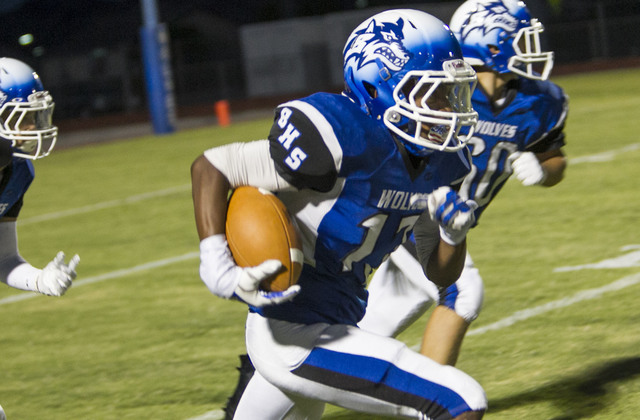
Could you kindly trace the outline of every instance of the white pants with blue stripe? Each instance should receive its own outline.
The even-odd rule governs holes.
[[[304,325],[264,318],[253,313],[248,316],[246,328],[246,342],[249,355],[256,369],[256,373],[246,389],[236,412],[235,419],[320,419],[326,402],[359,412],[408,418],[441,420],[453,418],[467,411],[486,409],[487,401],[482,387],[468,375],[454,367],[440,365],[408,348],[401,341],[367,332],[354,326],[321,324]]]

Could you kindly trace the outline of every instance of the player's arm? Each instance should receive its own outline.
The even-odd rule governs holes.
[[[544,180],[539,184],[543,186],[550,187],[555,185],[562,181],[567,164],[567,161],[565,156],[561,149],[554,150],[535,154],[545,174]]]
[[[454,283],[459,277],[463,269],[466,253],[466,239],[456,245],[451,245],[441,239],[436,249],[430,256],[426,274],[430,280],[440,287],[447,287]]]
[[[77,254],[71,259],[68,265],[64,262],[65,257],[63,252],[59,252],[53,260],[42,269],[34,267],[26,261],[18,252],[16,219],[12,217],[2,217],[0,221],[0,281],[14,288],[41,293],[47,295],[62,296],[71,285],[76,276],[76,268],[80,260]]]
[[[192,194],[197,232],[200,240],[200,276],[211,292],[223,298],[237,298],[252,306],[261,306],[281,303],[294,297],[299,292],[299,286],[294,286],[283,292],[266,292],[258,289],[260,282],[273,276],[280,272],[282,265],[278,260],[269,260],[257,266],[244,268],[237,266],[229,250],[225,234],[225,226],[228,194],[231,189],[243,185],[261,186],[273,190],[287,187],[286,183],[277,176],[268,153],[268,145],[265,140],[242,144],[232,144],[208,150],[194,161],[191,167],[192,185]]]
[[[563,178],[565,169],[567,164],[566,159],[561,149],[556,149],[539,153],[529,152],[531,151],[512,153],[509,158],[509,163],[515,176],[523,185],[527,186],[538,185],[548,187],[558,184]]]
[[[208,150],[192,164],[192,180],[194,208],[201,252],[200,276],[212,293],[225,298],[236,296],[254,306],[278,303],[291,299],[299,292],[299,286],[292,286],[287,291],[266,293],[257,289],[261,281],[278,273],[281,268],[280,261],[268,261],[259,266],[242,269],[236,265],[231,256],[224,233],[227,207],[227,197],[229,190],[245,184],[273,191],[289,191],[310,188],[321,191],[330,189],[335,182],[337,171],[334,158],[324,143],[323,133],[318,129],[317,114],[307,103],[289,103],[278,108],[268,140],[261,140],[248,143],[235,143]],[[304,108],[314,116],[308,117],[299,107]]]
[[[203,155],[200,155],[193,163],[191,167],[192,183],[192,194],[197,232],[200,240],[207,238],[214,235],[224,234],[225,230],[225,225],[227,205],[227,198],[230,188],[229,180]]]
[[[537,185],[551,187],[562,181],[567,164],[562,148],[565,144],[564,128],[568,110],[568,100],[565,95],[562,100],[554,102],[554,106],[549,108],[547,114],[541,116],[541,129],[545,126],[544,121],[551,121],[553,125],[552,129],[540,133],[540,137],[528,145],[526,151],[518,151],[509,156],[509,163],[517,179],[525,186]]]
[[[466,253],[466,239],[455,245],[449,244],[440,238],[439,224],[431,219],[427,211],[420,218],[415,226],[414,233],[416,241],[416,249],[418,254],[418,258],[428,279],[440,287],[446,287],[456,281],[460,274],[464,263],[464,257]]]
[[[202,240],[213,235],[224,234],[227,206],[227,198],[230,190],[242,185],[250,185],[263,188],[272,191],[288,190],[292,188],[276,171],[275,166],[269,155],[269,146],[267,140],[261,140],[248,143],[233,143],[208,150],[194,161],[191,168],[192,182],[192,191],[196,224],[199,239]]]
[[[454,190],[449,187],[440,187],[429,195],[428,204],[428,209],[417,221],[414,232],[418,254],[426,276],[439,287],[447,287],[455,282],[462,272],[466,255],[466,234],[475,221],[474,211],[477,205],[474,201],[461,199]]]

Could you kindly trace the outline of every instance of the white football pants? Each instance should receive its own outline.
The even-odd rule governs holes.
[[[426,278],[419,262],[404,246],[400,246],[375,272],[368,287],[369,294],[367,310],[363,319],[358,324],[360,328],[389,337],[395,337],[425,313],[433,303],[445,305],[469,322],[475,320],[479,314],[482,305],[484,292],[483,281],[469,254],[467,254],[464,267],[460,277],[453,285],[446,289],[446,295],[441,298],[437,286]]]
[[[242,396],[234,418],[241,420],[320,419],[326,402],[360,412],[416,419],[449,419],[467,411],[486,409],[487,401],[483,389],[473,378],[454,367],[441,365],[409,349],[400,341],[368,332],[353,326],[321,324],[306,325],[265,318],[252,312],[247,317],[246,334],[247,351],[257,371]]]

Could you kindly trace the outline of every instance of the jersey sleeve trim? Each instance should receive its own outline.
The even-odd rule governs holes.
[[[304,113],[315,126],[321,134],[325,144],[331,154],[337,172],[340,172],[342,164],[342,148],[331,125],[321,112],[311,105],[305,102],[298,100],[285,103],[281,106],[288,106],[299,110]]]
[[[269,134],[270,154],[279,175],[292,185],[299,189],[310,189],[326,193],[332,189],[337,179],[342,163],[342,148],[331,124],[320,111],[310,104],[300,100],[296,100],[280,105],[276,110],[274,122]]]

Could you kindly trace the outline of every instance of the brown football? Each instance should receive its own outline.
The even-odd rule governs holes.
[[[290,286],[296,284],[302,269],[303,257],[301,236],[294,222],[283,203],[271,192],[253,187],[244,186],[235,189],[230,198],[228,205],[226,224],[226,235],[230,250],[237,264],[243,267],[258,265],[268,259],[277,259],[281,261],[285,270],[273,278],[261,282],[261,289],[269,291],[284,291]]]

